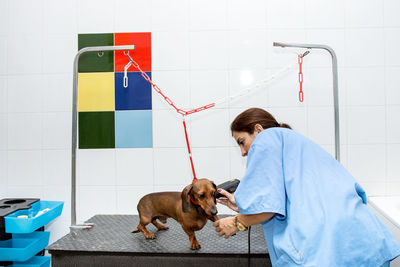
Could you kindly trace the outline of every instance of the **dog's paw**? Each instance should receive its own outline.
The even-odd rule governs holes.
[[[155,239],[155,235],[151,233],[146,235],[145,234],[146,239]]]
[[[158,228],[159,231],[166,230],[170,229],[169,228],[168,226],[162,226]]]
[[[197,240],[196,239],[193,243],[192,241],[190,246],[192,250],[196,250],[201,248],[201,246]]]

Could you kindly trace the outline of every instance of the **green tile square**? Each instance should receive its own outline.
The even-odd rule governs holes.
[[[81,55],[79,60],[78,72],[114,72],[114,51],[106,51],[104,52],[87,52]],[[104,34],[78,34],[78,50],[79,50],[85,47],[100,46],[114,46],[114,38],[113,33],[106,33]]]
[[[115,148],[115,118],[113,110],[112,112],[79,112],[79,148],[83,149],[98,148]]]

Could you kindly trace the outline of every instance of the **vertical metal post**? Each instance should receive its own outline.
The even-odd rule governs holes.
[[[311,49],[323,49],[329,52],[332,58],[332,62],[333,84],[333,92],[334,108],[335,144],[335,155],[336,159],[340,162],[340,142],[339,119],[339,108],[338,85],[338,78],[337,63],[337,59],[336,54],[332,48],[326,45],[312,44],[304,44],[286,43],[274,42],[272,46],[287,47],[293,47]]]
[[[136,46],[132,45],[128,45],[124,46],[108,46],[86,47],[79,50],[75,57],[74,61],[73,72],[73,91],[72,114],[72,136],[71,159],[71,228],[82,228],[94,226],[90,224],[86,224],[79,226],[76,225],[76,162],[77,140],[77,113],[78,97],[77,93],[78,87],[78,73],[79,59],[82,54],[88,52],[116,51],[117,50],[134,50]]]

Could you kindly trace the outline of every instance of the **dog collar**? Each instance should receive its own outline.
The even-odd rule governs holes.
[[[199,204],[193,200],[192,196],[190,194],[188,195],[191,202],[195,205],[199,206]]]

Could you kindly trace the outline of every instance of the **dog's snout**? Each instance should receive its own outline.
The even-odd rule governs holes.
[[[211,215],[217,215],[218,211],[216,208],[211,210]]]

